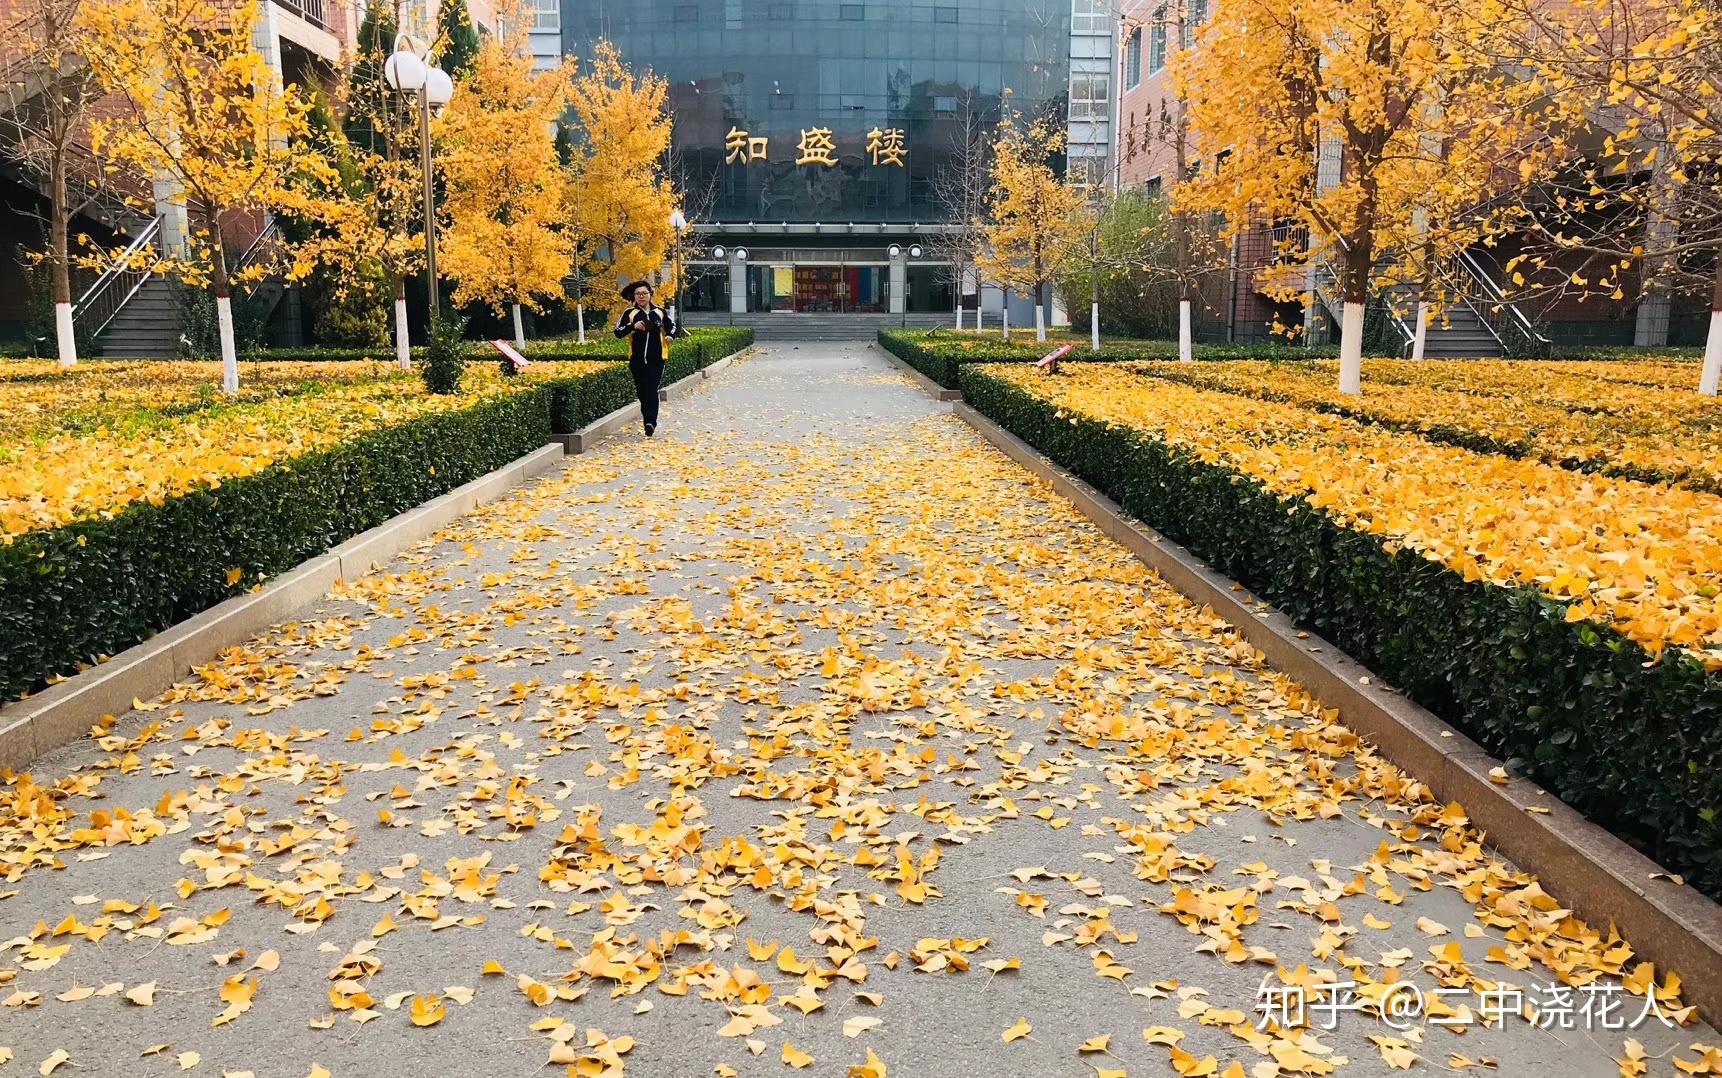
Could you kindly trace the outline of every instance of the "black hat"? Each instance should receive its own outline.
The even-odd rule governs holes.
[[[635,290],[643,286],[655,292],[652,285],[646,281],[636,281],[625,286],[620,292],[621,297],[626,300],[632,301]]]

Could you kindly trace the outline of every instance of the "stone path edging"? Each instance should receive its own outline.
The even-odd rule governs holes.
[[[1384,687],[1378,677],[1334,646],[1252,598],[1242,585],[1215,571],[1181,547],[1127,517],[1116,503],[1055,465],[1027,443],[962,402],[953,411],[1024,468],[1044,480],[1102,530],[1186,596],[1212,607],[1275,667],[1295,679],[1326,705],[1337,709],[1342,723],[1366,738],[1385,757],[1428,786],[1439,799],[1460,802],[1492,847],[1538,876],[1552,892],[1598,929],[1612,921],[1632,944],[1638,955],[1655,963],[1660,977],[1672,968],[1681,976],[1683,997],[1711,1021],[1722,1015],[1722,907],[1694,889],[1672,882],[1655,862],[1524,778],[1512,776],[1503,784],[1489,778],[1501,762],[1429,711]]]
[[[175,625],[103,662],[57,683],[32,696],[0,707],[0,768],[23,769],[35,759],[86,734],[102,715],[130,711],[134,699],[152,698],[228,647],[242,642],[324,594],[340,580],[355,578],[482,504],[497,499],[516,486],[559,465],[564,456],[563,445],[553,442],[489,473],[396,516],[267,581],[257,590],[233,597]]]

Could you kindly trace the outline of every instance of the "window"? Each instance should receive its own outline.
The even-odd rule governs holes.
[[[560,0],[535,0],[533,8],[534,18],[532,26],[533,31],[557,32],[560,28]]]
[[[840,4],[840,18],[845,21],[863,21],[865,17],[865,4],[849,4]]]
[[[933,108],[935,113],[944,114],[954,114],[957,110],[957,100],[955,96],[934,96],[933,101]]]
[[[1142,76],[1142,55],[1143,49],[1142,28],[1138,26],[1132,30],[1126,41],[1125,56],[1126,88],[1131,90],[1140,84]]]
[[[1207,19],[1207,0],[1186,0],[1184,12],[1184,20],[1181,33],[1182,47],[1187,49],[1193,47],[1197,28]]]
[[[674,17],[677,23],[696,23],[700,21],[701,14],[698,4],[678,4],[675,9]]]
[[[795,5],[787,0],[777,0],[769,4],[768,11],[769,18],[773,20],[791,20],[795,18]]]
[[[1075,35],[1098,36],[1110,34],[1110,7],[1109,0],[1073,0],[1072,7],[1071,34]]]
[[[934,11],[934,22],[939,23],[955,24],[959,21],[958,17],[959,9],[955,6],[935,6]]]
[[[1146,196],[1150,198],[1155,198],[1159,196],[1163,185],[1163,181],[1161,176],[1157,175],[1147,180],[1142,186],[1143,191]]]
[[[1109,118],[1109,76],[1104,73],[1076,73],[1071,76],[1069,118],[1074,121],[1081,120],[1104,120]]]
[[[1149,71],[1151,75],[1159,72],[1165,67],[1167,46],[1167,10],[1162,6],[1154,11],[1149,47]]]

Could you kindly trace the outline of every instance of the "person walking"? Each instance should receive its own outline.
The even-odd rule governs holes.
[[[677,333],[677,326],[667,310],[653,305],[651,284],[637,281],[624,288],[620,295],[632,305],[622,315],[614,331],[617,338],[630,337],[629,367],[637,390],[645,434],[648,438],[655,434],[659,411],[659,389],[667,354],[667,341]]]

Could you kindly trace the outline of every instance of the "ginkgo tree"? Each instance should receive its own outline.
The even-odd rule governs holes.
[[[1178,64],[1177,83],[1188,106],[1192,156],[1209,164],[1173,190],[1173,205],[1181,213],[1218,212],[1234,235],[1267,219],[1309,239],[1300,249],[1279,252],[1285,262],[1312,270],[1318,286],[1305,302],[1323,302],[1321,280],[1335,280],[1341,327],[1340,389],[1359,393],[1365,306],[1372,289],[1426,285],[1455,254],[1490,233],[1490,219],[1468,211],[1489,201],[1498,184],[1517,184],[1539,169],[1550,148],[1529,136],[1516,103],[1526,99],[1531,89],[1511,72],[1480,60],[1467,41],[1490,14],[1465,0],[1227,0],[1200,34],[1200,50]],[[1284,276],[1276,288],[1287,300],[1305,288]]]
[[[1514,223],[1525,242],[1508,267],[1513,282],[1531,295],[1550,300],[1561,294],[1638,303],[1636,343],[1652,346],[1666,343],[1670,304],[1682,296],[1708,301],[1709,319],[1700,392],[1714,397],[1722,380],[1722,8],[1706,0],[1575,0],[1555,6],[1528,0],[1505,0],[1512,17],[1495,21],[1488,43],[1496,62],[1522,70],[1539,95],[1533,117],[1539,128],[1570,146],[1566,167],[1517,201]]]
[[[568,129],[568,159],[564,175],[564,209],[572,252],[564,271],[581,281],[646,279],[660,272],[676,237],[669,220],[677,205],[676,194],[662,164],[670,142],[672,120],[665,110],[667,83],[660,77],[632,72],[611,42],[599,41],[572,81],[569,99],[574,121]],[[613,290],[601,289],[597,293],[607,304],[615,298]],[[663,294],[674,294],[675,280],[663,281]]]
[[[544,299],[560,296],[572,253],[571,239],[563,227],[563,177],[554,142],[553,125],[564,104],[569,75],[563,68],[535,74],[522,30],[503,38],[490,38],[479,49],[471,74],[459,83],[437,130],[438,160],[446,187],[446,212],[450,222],[442,238],[443,267],[456,282],[455,303],[484,303],[499,312],[511,308],[516,345],[524,346],[521,306],[540,311]]]
[[[1047,291],[1068,249],[1089,232],[1086,215],[1091,209],[1083,188],[1068,181],[1054,169],[1054,160],[1065,150],[1065,130],[1055,117],[1045,114],[1029,120],[1008,112],[996,129],[990,160],[990,193],[974,259],[981,275],[1005,287],[1034,295],[1037,340],[1045,341]]]
[[[112,0],[89,6],[89,60],[104,89],[125,101],[126,113],[92,123],[92,145],[97,153],[140,174],[167,178],[178,187],[199,225],[182,249],[163,252],[164,263],[188,283],[209,287],[216,301],[224,392],[238,392],[238,372],[230,294],[232,285],[226,246],[241,215],[307,208],[304,193],[288,182],[291,177],[328,168],[327,160],[306,150],[308,101],[293,86],[284,86],[251,40],[258,9],[254,2],[230,8],[206,0]]]

